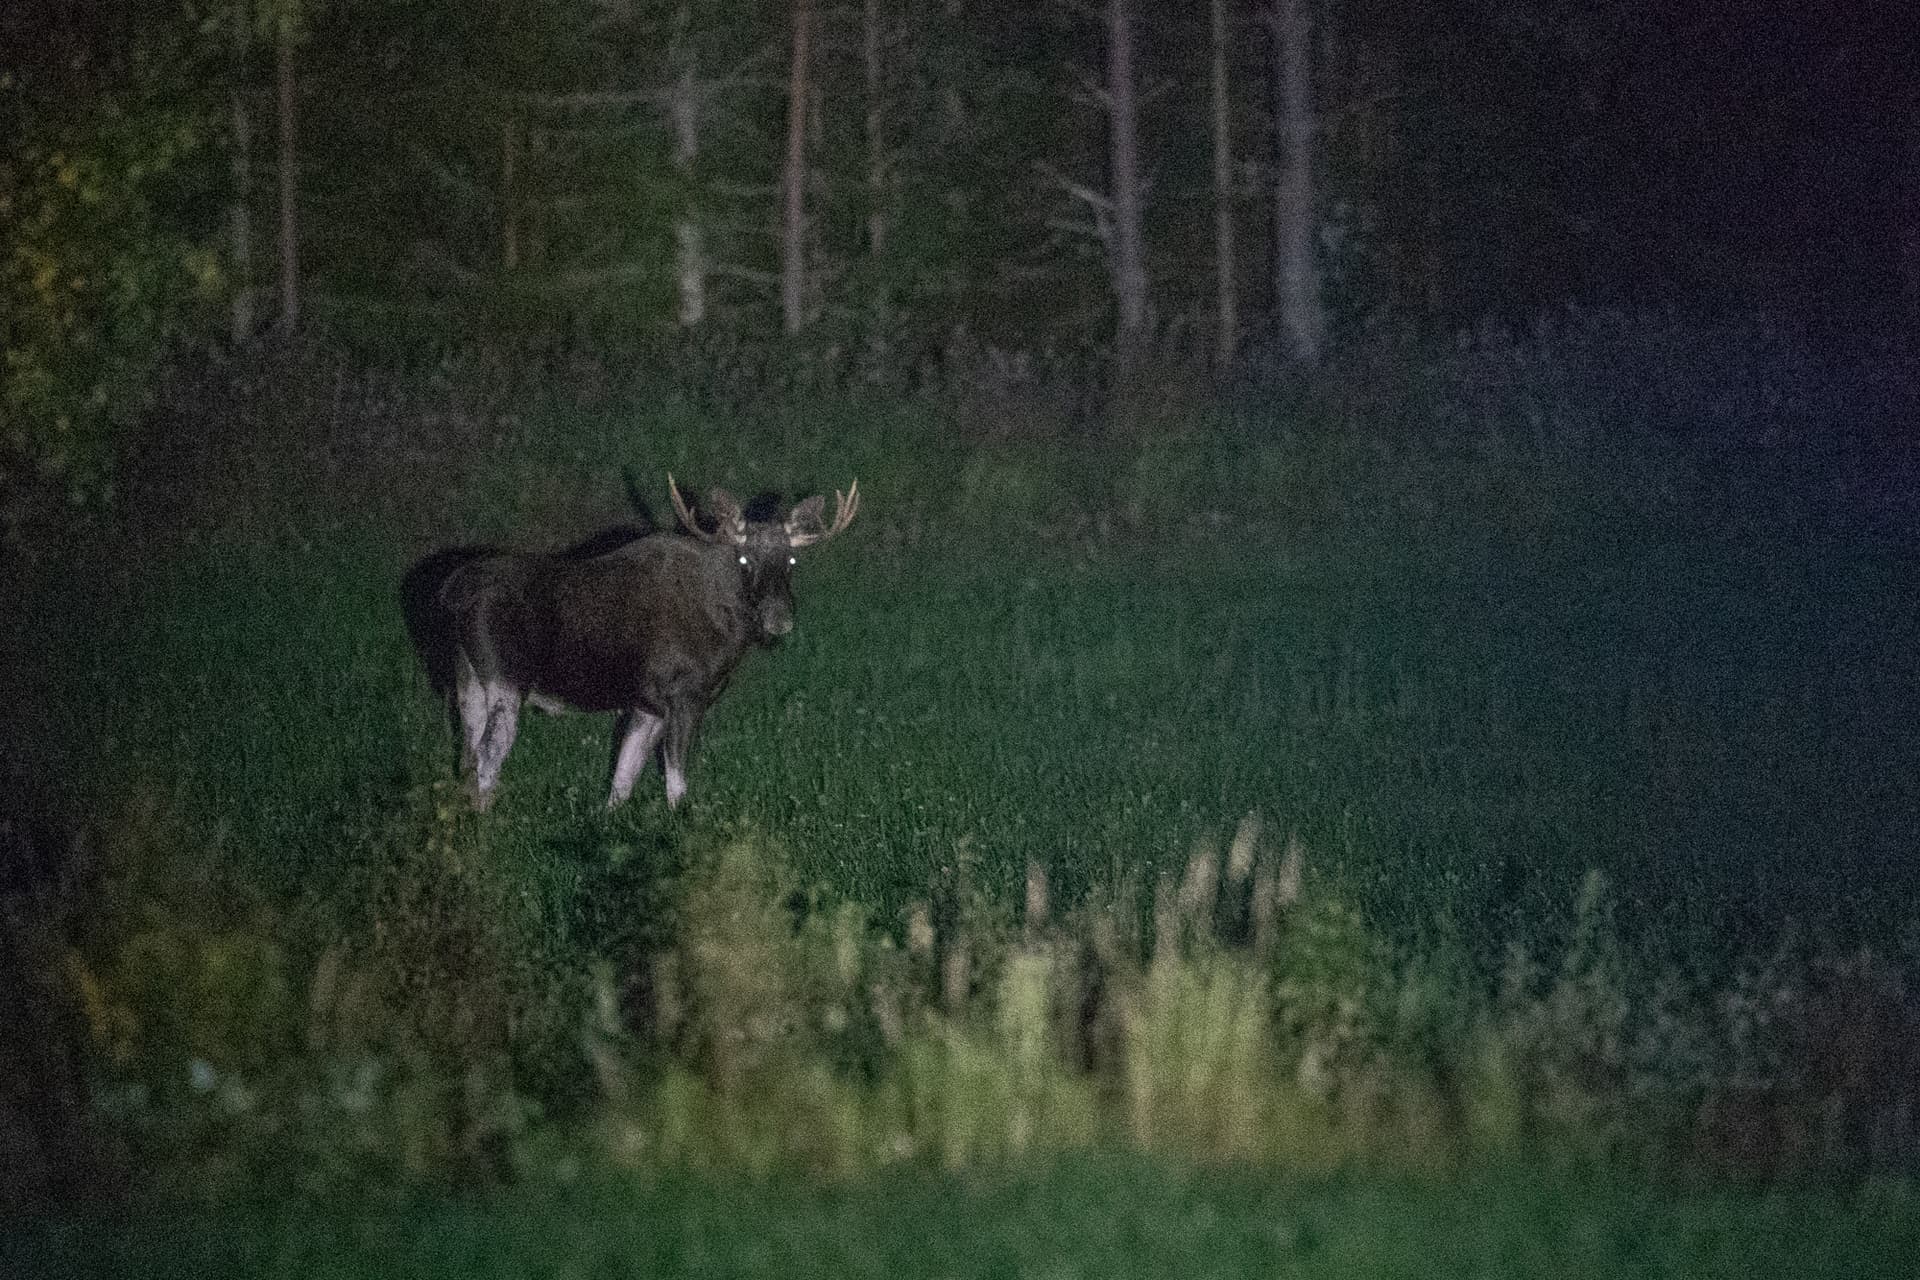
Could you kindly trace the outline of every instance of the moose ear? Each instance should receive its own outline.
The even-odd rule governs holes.
[[[744,535],[746,522],[740,503],[727,490],[716,487],[710,491],[709,504],[719,523],[722,532],[736,538]]]
[[[784,522],[785,531],[789,536],[804,532],[817,532],[824,524],[824,501],[822,495],[816,495],[805,500],[793,508]]]

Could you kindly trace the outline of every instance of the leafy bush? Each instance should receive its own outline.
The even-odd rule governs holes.
[[[154,378],[178,338],[199,328],[206,306],[223,284],[217,258],[204,232],[191,230],[183,215],[191,199],[182,187],[205,157],[213,135],[184,86],[188,75],[157,49],[143,49],[131,58],[125,82],[74,93],[69,86],[12,73],[0,76],[0,120],[7,125],[0,153],[0,342],[0,534],[12,540],[52,501],[91,506],[110,496],[110,466],[118,437],[141,413]]]
[[[201,845],[172,814],[160,793],[141,789],[104,828],[99,885],[64,961],[65,976],[107,1070],[150,1100],[165,1101],[208,1089],[214,1079],[236,1080],[268,1068],[297,1047],[301,1021],[292,960],[275,910],[231,867],[229,850]]]

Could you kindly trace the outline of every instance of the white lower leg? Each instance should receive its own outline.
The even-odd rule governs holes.
[[[486,806],[497,783],[502,766],[516,736],[519,699],[517,691],[496,687],[488,689],[488,710],[485,729],[476,752],[477,758],[475,781],[478,800],[482,808]]]
[[[616,757],[608,807],[613,809],[628,799],[637,778],[644,769],[664,727],[664,719],[643,711],[634,711],[626,718],[625,731]]]
[[[466,653],[459,654],[456,676],[455,699],[462,730],[464,748],[463,765],[469,770],[474,769],[487,719],[487,691]]]

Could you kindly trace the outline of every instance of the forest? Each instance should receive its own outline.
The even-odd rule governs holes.
[[[1920,39],[1895,7],[1547,0],[461,0],[23,0],[0,11],[0,1274],[1905,1276],[1920,1240],[1920,365]]]

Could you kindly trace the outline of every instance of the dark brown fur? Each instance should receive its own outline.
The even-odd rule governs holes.
[[[857,489],[848,490],[832,528],[822,528],[822,499],[801,503],[783,520],[747,521],[731,496],[715,490],[716,530],[706,531],[674,496],[689,533],[653,533],[594,555],[508,553],[479,554],[452,567],[435,596],[451,644],[453,696],[465,738],[464,760],[479,807],[486,807],[516,730],[519,706],[527,700],[544,709],[621,713],[610,805],[620,804],[657,743],[663,752],[670,804],[685,791],[685,764],[701,720],[750,648],[772,643],[792,627],[791,572],[795,550],[839,533],[857,507]]]

